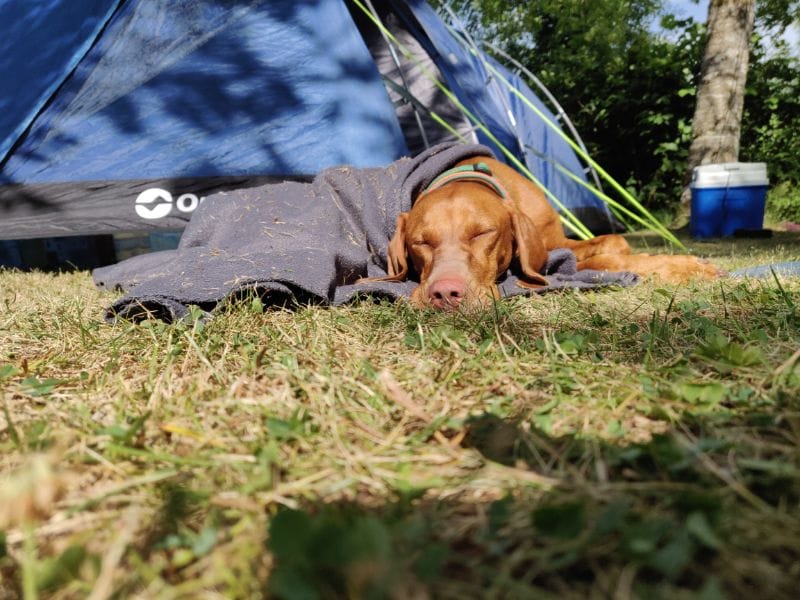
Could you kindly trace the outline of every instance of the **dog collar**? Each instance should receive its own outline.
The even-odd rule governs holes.
[[[508,198],[508,194],[503,185],[493,176],[489,167],[486,163],[480,162],[475,164],[465,165],[453,168],[446,171],[437,177],[424,189],[423,194],[432,191],[454,181],[461,180],[468,180],[478,182],[488,186],[504,200]]]

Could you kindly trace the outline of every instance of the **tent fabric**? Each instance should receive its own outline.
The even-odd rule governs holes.
[[[64,234],[62,213],[68,213],[90,193],[91,214],[80,214],[87,223],[108,221],[110,228],[183,227],[192,211],[181,211],[169,181],[216,177],[311,175],[328,166],[351,164],[366,167],[384,165],[407,152],[392,106],[362,40],[352,34],[352,22],[341,0],[274,0],[227,2],[212,0],[130,0],[117,12],[101,37],[33,123],[23,142],[3,163],[0,184],[26,184],[0,193],[0,205],[3,211],[0,238],[16,237],[10,227],[13,218],[21,218],[30,230],[39,222],[43,233]],[[145,189],[166,189],[175,205],[167,216],[150,220],[139,218],[134,206],[141,188],[136,181],[159,180]],[[78,233],[96,232],[95,228],[82,229],[74,220],[67,225]],[[51,1],[54,10],[70,3]],[[171,199],[162,193],[160,205]]]
[[[352,18],[358,9],[341,0],[0,0],[2,112],[0,127],[0,239],[182,228],[202,201],[213,193],[294,178],[310,178],[325,168],[344,164],[362,168],[381,166],[422,149],[412,130],[418,126],[407,105],[387,91],[373,56]],[[423,0],[390,1],[394,26],[425,61],[436,66],[441,77],[511,150],[526,158],[520,139],[545,156],[543,181],[560,185],[547,169],[552,162],[568,163],[547,132],[533,125],[515,103],[511,119],[495,85],[489,85],[484,65],[465,51]],[[445,97],[416,77],[428,110],[456,119]],[[573,206],[597,201],[585,193],[574,190],[562,192]],[[456,128],[471,141],[490,141],[470,132],[472,125],[461,118]],[[427,145],[451,139],[436,129]]]
[[[447,28],[437,14],[426,2],[412,2],[407,4],[427,36],[430,44],[429,53],[439,57],[439,64],[446,63],[449,68],[443,70],[447,78],[447,84],[504,146],[512,151],[531,171],[544,186],[592,230],[601,231],[618,227],[607,206],[589,191],[559,170],[559,165],[573,174],[583,174],[583,168],[573,150],[555,133],[509,88],[509,84],[548,117],[551,122],[556,122],[556,117],[520,78],[488,55],[469,51]],[[479,142],[494,149],[498,156],[504,156],[500,149],[483,133],[478,131]],[[504,81],[494,74],[489,67],[497,71]]]
[[[16,156],[7,163],[4,173],[37,182],[56,180],[157,177],[171,170],[183,177],[232,175],[312,173],[322,164],[334,165],[349,162],[383,164],[405,149],[399,129],[363,43],[346,34],[347,14],[340,1],[298,2],[294,0],[267,0],[236,3],[192,0],[151,0],[128,3],[34,128]],[[262,122],[255,122],[254,115],[263,115]],[[356,96],[359,102],[345,101]]]
[[[446,80],[431,56],[411,31],[406,27],[397,13],[392,10],[391,3],[386,3],[378,9],[378,14],[386,28],[402,45],[404,50],[413,54],[413,60],[407,58],[398,50],[391,50],[378,27],[359,11],[351,11],[354,18],[382,77],[387,84],[387,93],[395,108],[397,118],[410,154],[414,156],[437,144],[459,139],[477,144],[476,128],[451,101],[441,89],[425,75],[432,75],[438,82],[446,85]],[[432,112],[451,126],[459,135],[454,134],[439,125],[431,115]]]
[[[5,74],[0,80],[0,163],[33,120],[44,104],[89,50],[119,4],[121,0],[74,0],[70,3],[57,1],[1,0],[0,5],[0,73]]]

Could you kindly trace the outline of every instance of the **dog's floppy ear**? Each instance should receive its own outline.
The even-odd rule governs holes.
[[[511,210],[512,225],[516,247],[516,253],[523,277],[519,279],[518,284],[522,287],[534,288],[549,284],[539,272],[546,263],[548,254],[534,222],[523,211]]]
[[[406,222],[408,213],[401,213],[397,219],[397,224],[395,232],[388,245],[387,268],[388,275],[385,277],[361,278],[356,283],[383,282],[398,282],[407,280],[408,269],[407,264],[407,256],[405,246],[405,234]]]
[[[405,279],[408,273],[407,258],[407,254],[405,244],[405,232],[408,213],[400,213],[397,219],[395,232],[388,246],[388,273],[391,278],[396,281],[401,281]]]

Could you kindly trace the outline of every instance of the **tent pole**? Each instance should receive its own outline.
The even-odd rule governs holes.
[[[489,73],[489,78],[488,82],[492,84],[498,92],[498,96],[502,103],[514,133],[519,151],[524,154],[525,150],[525,146],[524,141],[518,131],[519,128],[508,101],[505,91],[490,70],[487,68],[487,73]],[[443,8],[448,14],[451,19],[460,29],[466,43],[471,49],[480,62],[486,67],[486,62],[480,51],[479,46],[468,32],[459,18],[450,7],[448,3],[444,3]],[[452,35],[456,36],[455,32],[448,27]]]
[[[410,87],[402,68],[400,60],[395,48],[391,43],[384,30],[387,27],[382,22],[371,0],[365,0],[367,6],[373,17],[384,26],[379,28],[381,35],[390,53],[391,58],[397,68],[404,89],[411,95]],[[416,104],[412,103],[412,107],[416,123],[421,135],[425,149],[428,149],[430,146],[422,120],[417,108]]]
[[[554,96],[539,78],[518,61],[498,47],[489,42],[484,42],[483,45],[493,52],[497,54],[504,60],[509,62],[534,84],[544,94],[547,99],[556,110],[558,116],[564,123],[581,149],[588,154],[588,151],[586,146],[568,115]],[[597,188],[602,190],[601,181],[597,172],[590,164],[587,169],[591,174]]]
[[[650,228],[662,237],[685,251],[685,245],[654,216],[629,192],[624,188],[606,171],[586,153],[554,123],[500,74],[496,73],[505,83],[511,92],[515,94],[557,134],[569,144],[585,161],[596,169],[616,191],[650,221]]]
[[[576,142],[587,156],[588,151],[581,137],[561,105],[549,90],[534,74],[518,61],[497,47],[488,42],[483,42],[484,45],[510,63],[526,76],[537,86],[557,112],[557,116],[567,127]],[[453,37],[462,37],[475,55],[491,73],[480,51],[481,49],[469,33],[461,20],[448,3],[444,3],[443,8],[454,24],[458,27],[459,31],[450,30]],[[508,114],[511,119],[520,149],[524,152],[525,146],[517,132],[517,127],[504,93],[500,93],[500,97]],[[602,186],[597,170],[588,162],[587,171],[591,174],[598,191],[602,192]],[[603,206],[610,223],[612,217],[608,204],[604,202]],[[492,80],[501,92],[505,92],[493,76]],[[457,36],[460,31],[461,36]]]
[[[680,248],[685,249],[684,244],[648,211],[639,202],[635,197],[626,190],[598,164],[593,160],[589,154],[567,135],[554,123],[536,107],[493,67],[487,63],[483,64],[498,77],[508,88],[513,93],[547,124],[552,130],[569,144],[586,162],[609,182],[630,204],[639,210],[650,222],[650,228],[662,237]],[[470,51],[475,52],[471,47]]]
[[[502,152],[517,168],[542,189],[545,193],[561,211],[560,220],[582,239],[589,239],[595,236],[586,227],[527,167],[507,148],[494,135],[450,90],[439,81],[421,64],[417,63],[423,74],[439,88],[469,120],[473,122]],[[414,60],[413,55],[407,48],[388,31],[380,20],[375,19],[361,0],[352,0],[354,4],[372,20],[377,27],[381,28],[389,39],[397,46],[399,50],[411,60]]]

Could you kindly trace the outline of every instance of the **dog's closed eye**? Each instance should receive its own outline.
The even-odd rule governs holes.
[[[479,230],[478,232],[474,233],[469,237],[470,241],[477,241],[488,238],[491,235],[497,233],[497,229],[487,229],[485,230]]]

